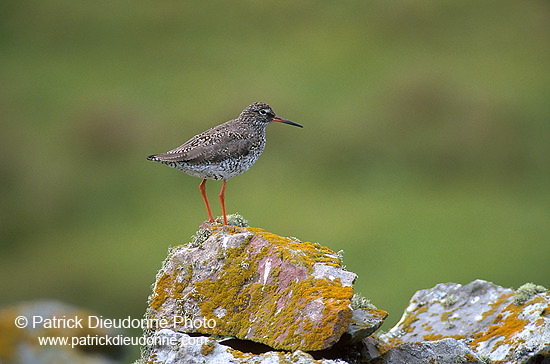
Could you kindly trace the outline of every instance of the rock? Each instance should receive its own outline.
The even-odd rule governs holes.
[[[386,311],[376,309],[362,308],[358,308],[352,310],[352,319],[346,331],[338,343],[340,345],[344,345],[356,343],[369,336],[379,329],[388,315]]]
[[[506,289],[485,281],[477,280],[464,286],[454,283],[437,284],[434,288],[418,291],[413,296],[400,321],[382,338],[390,343],[427,341],[432,340],[437,340],[447,337],[458,339],[463,339],[487,328],[506,304],[506,300],[514,296],[514,290]]]
[[[154,333],[149,339],[157,343],[154,351],[149,358],[137,360],[134,364],[165,364],[174,363],[197,364],[345,364],[348,362],[337,359],[333,360],[327,359],[315,360],[311,355],[300,350],[292,352],[270,351],[263,353],[251,353],[243,352],[222,344],[216,340],[203,336],[193,337],[187,334],[168,329],[162,329]]]
[[[222,335],[264,344],[274,349],[293,351],[314,351],[326,349],[336,343],[348,328],[352,319],[351,299],[356,275],[341,268],[340,257],[329,249],[319,245],[278,236],[257,228],[232,226],[204,223],[190,244],[175,247],[170,252],[157,276],[149,301],[146,318],[167,325],[152,328],[146,335],[153,336],[158,329],[169,328],[175,333]]]
[[[485,331],[474,333],[472,341],[468,343],[474,350],[494,361],[505,361],[509,363],[540,363],[544,357],[550,363],[550,291],[538,292],[528,299],[524,296],[518,302],[525,302],[521,304],[514,303],[514,297],[510,300],[506,297],[506,304]]]
[[[482,359],[510,363],[526,363],[534,358],[547,358],[550,345],[550,294],[541,286],[527,285],[519,289],[517,295],[513,290],[504,288],[482,280],[476,280],[464,286],[453,283],[438,284],[434,288],[415,292],[400,322],[386,334],[379,337],[391,347],[381,358],[392,357],[404,351],[409,352],[414,348],[409,344],[419,342],[424,345],[449,339],[461,340]],[[442,347],[433,347],[434,355],[440,355],[435,351]]]
[[[550,293],[543,287],[528,283],[515,291],[479,279],[466,285],[446,283],[415,293],[399,323],[387,333],[379,335],[374,334],[388,314],[374,307],[368,300],[352,292],[356,275],[343,269],[339,255],[319,245],[281,237],[256,228],[247,227],[245,219],[235,219],[236,227],[204,223],[188,245],[172,248],[157,276],[146,314],[146,320],[157,324],[144,333],[149,345],[144,348],[142,359],[135,363],[261,363],[340,364],[351,363],[380,364],[403,363],[487,363],[491,362],[522,363],[550,363]]]
[[[3,308],[0,312],[0,363],[21,364],[111,364],[122,363],[125,349],[122,345],[107,345],[105,341],[103,345],[93,340],[98,337],[114,337],[121,336],[120,331],[98,327],[89,327],[87,318],[92,316],[101,317],[87,310],[78,308],[57,301],[40,301],[36,302],[27,302]],[[63,340],[67,338],[67,344],[63,345],[58,341],[49,341],[42,345],[38,340]]]
[[[370,364],[401,364],[405,363],[410,364],[441,363],[483,363],[483,360],[464,343],[455,339],[447,338],[436,341],[414,342],[401,344],[389,350],[379,357],[368,362]]]
[[[368,363],[373,359],[379,358],[383,354],[390,350],[391,348],[386,342],[382,340],[376,335],[372,335],[362,340],[361,345],[358,350],[361,355],[364,361]]]

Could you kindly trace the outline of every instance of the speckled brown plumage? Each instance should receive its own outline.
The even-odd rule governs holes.
[[[243,173],[253,165],[262,153],[266,144],[265,133],[266,126],[272,122],[280,122],[300,127],[302,126],[289,120],[276,116],[269,105],[262,103],[253,103],[243,110],[237,119],[230,120],[193,137],[182,145],[165,153],[148,156],[147,159],[159,162],[182,171],[190,175],[204,179],[199,187],[208,212],[210,222],[214,221],[205,191],[206,179],[223,180],[222,188],[220,194],[220,201],[225,224],[227,224],[224,201],[224,194],[227,180]]]

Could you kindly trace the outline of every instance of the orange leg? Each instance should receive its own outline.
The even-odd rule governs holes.
[[[224,203],[225,197],[225,191],[227,182],[225,179],[222,184],[222,185],[219,196],[220,200],[224,222],[224,225],[227,225],[227,219],[225,205],[225,201]]]
[[[208,179],[202,179],[204,180],[200,183],[199,188],[207,210],[209,218],[209,222],[214,222],[214,219],[212,213],[206,194],[205,184],[207,180]]]

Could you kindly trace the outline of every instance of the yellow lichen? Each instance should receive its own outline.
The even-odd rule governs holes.
[[[210,340],[205,343],[202,344],[201,349],[201,354],[205,356],[209,354],[214,350],[216,342],[212,340]]]
[[[155,286],[153,295],[150,303],[150,307],[156,310],[158,310],[170,295],[172,292],[172,288],[174,284],[174,277],[171,275],[166,273],[157,279]]]
[[[231,353],[232,356],[238,359],[245,359],[253,357],[257,356],[256,355],[251,353],[245,353],[236,349],[230,348],[232,347],[227,347],[228,352]]]
[[[278,284],[281,267],[277,266],[267,271],[269,276],[261,278],[263,283],[258,283],[258,263],[268,256],[278,258],[310,273],[316,263],[340,267],[340,261],[337,254],[317,244],[302,242],[276,235],[257,228],[211,225],[212,237],[219,231],[228,234],[240,234],[250,231],[251,236],[236,247],[219,250],[218,259],[225,261],[213,280],[206,279],[192,284],[193,289],[186,294],[185,298],[196,302],[202,317],[215,320],[215,328],[202,327],[202,332],[212,334],[246,337],[252,331],[253,336],[276,348],[307,348],[311,350],[322,349],[325,338],[336,335],[334,330],[343,332],[351,318],[350,300],[353,294],[352,287],[342,287],[339,277],[334,280],[309,278],[301,281],[290,281],[283,287]],[[173,272],[164,271],[159,275],[150,300],[149,315],[154,317],[168,298],[181,299],[182,293],[188,286],[193,274],[193,269],[189,265],[184,275],[180,274],[183,267],[176,267]],[[318,298],[323,302],[322,314],[328,324],[321,327],[304,314],[306,303]],[[255,236],[269,242],[250,245]],[[224,316],[218,317],[215,313],[225,312]],[[252,319],[256,319],[257,325],[251,324]],[[185,315],[183,311],[175,314]]]
[[[287,238],[282,237],[265,231],[263,229],[247,227],[246,229],[251,232],[260,236],[272,244],[284,246],[285,250],[280,250],[289,256],[284,256],[285,259],[290,259],[305,265],[310,273],[314,262],[315,263],[320,263],[338,267],[340,267],[341,262],[336,253],[326,247],[308,242],[300,242]]]

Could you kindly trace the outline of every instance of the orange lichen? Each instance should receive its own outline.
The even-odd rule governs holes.
[[[471,353],[465,353],[464,358],[465,362],[479,363],[479,359],[476,357]]]
[[[518,315],[522,313],[522,308],[510,303],[495,318],[492,325],[484,332],[476,333],[473,337],[473,341],[468,344],[474,349],[475,349],[483,342],[496,338],[501,338],[495,345],[495,347],[502,343],[513,344],[514,336],[519,332],[523,330],[528,321],[518,317]],[[511,295],[505,295],[509,297]]]
[[[447,311],[442,313],[440,319],[442,321],[447,321],[452,318],[452,316],[454,313],[456,309],[449,311]]]
[[[440,340],[446,337],[440,334],[426,334],[428,335],[424,335],[423,338],[424,341],[435,341]]]
[[[383,310],[375,309],[368,309],[370,314],[372,317],[380,320],[384,320],[388,315],[388,312]]]
[[[513,293],[503,294],[494,302],[490,304],[491,309],[490,309],[486,311],[482,314],[482,320],[483,320],[490,316],[494,314],[499,307],[508,301],[510,297],[514,296],[515,293],[511,292]]]
[[[341,267],[338,255],[327,248],[307,242],[301,242],[269,233],[257,228],[212,225],[212,237],[219,233],[232,234],[253,233],[238,246],[224,249],[219,248],[217,260],[223,260],[223,264],[216,273],[216,277],[191,283],[193,271],[189,266],[182,279],[181,271],[185,267],[177,267],[169,273],[164,267],[158,277],[150,301],[148,314],[154,317],[155,313],[160,311],[167,299],[183,299],[194,301],[200,310],[200,316],[216,321],[215,328],[201,327],[201,332],[210,334],[229,335],[244,338],[250,334],[257,339],[275,348],[317,350],[326,347],[324,340],[331,337],[338,337],[346,328],[351,318],[350,300],[353,294],[352,287],[342,285],[339,278],[333,280],[309,278],[287,282],[284,287],[278,284],[282,268],[277,265],[267,271],[259,284],[258,270],[260,262],[264,258],[268,257],[294,265],[298,271],[313,272],[315,263]],[[304,315],[309,303],[317,298],[321,303],[312,314],[324,316],[324,325],[318,325],[315,320]],[[187,289],[188,293],[183,298],[181,293]],[[182,311],[174,314],[183,315],[187,313]],[[189,292],[190,283],[193,287]]]
[[[427,334],[423,336],[424,341],[436,341],[441,340],[447,338],[451,338],[459,340],[468,337],[465,335],[457,335],[459,334],[452,335],[432,334]]]
[[[420,306],[413,310],[412,312],[408,313],[401,323],[401,325],[404,329],[405,332],[410,332],[415,328],[411,325],[415,322],[419,320],[418,315],[419,314],[427,312],[428,308],[427,304],[426,306]]]

